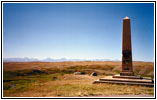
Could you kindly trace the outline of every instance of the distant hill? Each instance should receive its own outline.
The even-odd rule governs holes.
[[[41,59],[32,58],[28,58],[27,57],[23,58],[3,58],[3,62],[32,62],[36,61],[45,62],[57,62],[70,61],[120,61],[116,59],[117,60],[103,59],[87,59],[89,60],[85,59],[68,59],[64,58],[58,59],[49,58],[43,59],[39,60]]]
[[[3,61],[6,62],[27,62],[36,61],[40,61],[38,59],[30,58],[24,57],[26,58],[3,58]]]

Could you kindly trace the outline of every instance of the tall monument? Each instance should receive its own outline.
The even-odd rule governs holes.
[[[134,75],[133,71],[132,62],[132,54],[131,39],[131,30],[130,19],[127,17],[126,16],[123,20],[123,34],[122,49],[122,72],[119,74],[122,76],[132,76]]]
[[[122,50],[122,70],[120,74],[111,76],[106,76],[103,78],[99,78],[101,79],[96,80],[93,82],[94,84],[97,83],[110,83],[121,84],[136,85],[140,85],[152,87],[154,86],[154,82],[152,78],[145,78],[138,75],[139,76],[135,76],[133,71],[132,60],[132,55],[131,38],[131,30],[130,19],[127,17],[126,16],[123,20],[123,33]]]

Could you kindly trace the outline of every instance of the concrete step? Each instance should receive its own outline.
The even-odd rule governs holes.
[[[105,81],[97,80],[93,82],[94,84],[99,83],[106,83],[115,84],[119,84],[132,85],[139,85],[143,86],[154,87],[154,84],[152,83],[143,83],[129,82],[125,82],[117,81],[113,81],[109,80],[111,81]]]
[[[108,81],[121,82],[127,82],[140,83],[153,83],[153,80],[149,80],[139,79],[119,79],[113,78],[111,79],[103,78],[98,79],[101,81]]]

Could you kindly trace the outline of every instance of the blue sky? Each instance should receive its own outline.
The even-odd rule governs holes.
[[[122,31],[123,17],[128,16],[131,20],[132,47],[133,57],[133,61],[154,61],[154,3],[4,3],[3,6],[3,58],[22,57],[26,57],[42,59],[49,57],[52,58],[60,58],[75,59],[73,58],[82,59],[109,59],[113,60],[116,59],[121,60],[122,52]]]

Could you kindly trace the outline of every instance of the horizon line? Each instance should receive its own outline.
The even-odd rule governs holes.
[[[42,60],[48,59],[57,60],[65,59],[64,60],[66,61],[53,61],[56,62],[64,62],[72,60],[76,60],[87,61],[93,61],[91,60],[96,61],[96,60],[109,61],[122,61],[122,59],[114,59],[100,58],[89,59],[81,58],[53,58],[49,57],[45,58],[40,58],[26,57],[3,57],[3,60],[6,59],[12,59],[10,58],[15,59],[13,58],[17,59],[15,58],[24,59],[25,58],[30,59],[34,59],[38,60],[42,62],[47,62]],[[137,60],[133,60],[131,61],[142,62],[156,62],[154,61],[149,61]],[[25,61],[28,62],[34,62],[32,61]],[[53,62],[51,61],[46,61],[49,62]],[[17,62],[21,62],[23,61],[19,61]],[[5,61],[3,61],[3,62],[4,62]]]

